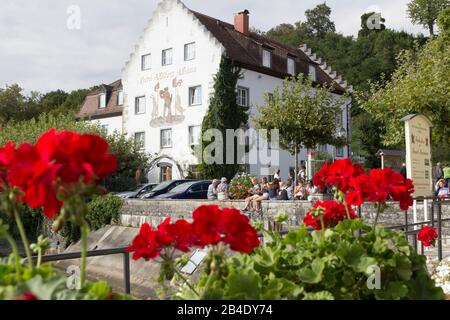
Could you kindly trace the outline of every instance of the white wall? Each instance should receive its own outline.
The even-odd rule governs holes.
[[[101,126],[106,126],[108,135],[113,134],[116,130],[119,134],[123,132],[122,120],[122,116],[118,116],[114,117],[110,117],[101,119],[93,120],[89,121],[96,124],[97,124]]]
[[[155,12],[136,49],[123,71],[122,80],[125,96],[124,126],[128,135],[133,136],[137,132],[145,132],[145,152],[168,156],[163,162],[170,162],[171,157],[187,169],[187,164],[195,164],[197,160],[189,144],[189,126],[200,126],[209,104],[209,98],[213,84],[213,77],[218,69],[222,53],[222,46],[217,42],[197,19],[178,2],[170,0],[160,4]],[[160,118],[164,111],[164,102],[159,93],[154,91],[158,82],[160,91],[167,87],[172,96],[171,113],[177,116],[170,118]],[[189,86],[202,86],[202,104],[189,107]],[[172,129],[172,148],[161,148],[160,141],[160,133],[162,129]],[[184,61],[184,45],[195,41],[196,55],[194,60]],[[139,96],[146,96],[146,113],[135,115],[135,98]],[[172,47],[173,64],[168,66],[162,66],[162,50]],[[151,54],[151,70],[141,71],[141,55]],[[174,179],[182,176],[174,166],[173,175]],[[185,111],[181,113],[176,111],[177,98],[180,106]],[[156,172],[151,172],[149,176],[152,180],[160,175]],[[156,107],[159,116],[156,120],[152,118]],[[177,88],[173,87],[174,79],[181,82]]]

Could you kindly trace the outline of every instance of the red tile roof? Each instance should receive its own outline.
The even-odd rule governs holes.
[[[77,118],[97,119],[117,116],[121,116],[123,112],[123,105],[117,105],[117,93],[121,90],[122,86],[121,80],[118,80],[108,85],[104,84],[100,85],[98,89],[90,93],[86,98],[80,111],[77,116]],[[101,109],[99,107],[99,97],[101,93],[106,93],[106,107]]]
[[[236,64],[244,68],[277,77],[283,79],[290,75],[287,72],[287,57],[293,57],[296,63],[296,72],[307,74],[309,73],[309,65],[313,65],[316,67],[317,83],[331,85],[334,81],[326,72],[301,49],[289,46],[264,36],[251,32],[247,35],[235,30],[234,25],[191,10],[195,16],[220,43],[224,46],[227,56],[234,60]],[[271,68],[264,67],[262,64],[262,48],[269,48],[272,52],[272,63]],[[335,82],[337,92],[342,93],[346,90]]]

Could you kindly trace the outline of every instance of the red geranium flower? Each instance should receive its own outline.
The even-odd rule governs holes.
[[[339,191],[345,192],[350,189],[350,182],[351,178],[354,178],[365,173],[361,165],[357,164],[352,164],[352,161],[349,159],[343,159],[341,160],[337,160],[330,165],[324,164],[321,169],[313,178],[314,184],[318,186],[322,189],[326,186],[332,187],[335,186]]]
[[[118,166],[116,158],[111,154],[107,153],[109,148],[107,142],[101,137],[95,135],[85,134],[79,134],[68,131],[63,131],[58,133],[55,129],[51,129],[42,135],[36,143],[36,148],[38,152],[44,160],[57,163],[62,165],[59,175],[64,183],[70,183],[77,182],[82,176],[85,183],[92,183],[104,179],[116,170]]]
[[[133,260],[140,260],[138,259],[143,258],[147,261],[151,259],[156,258],[160,253],[160,249],[157,248],[156,237],[156,231],[152,229],[152,227],[148,223],[144,223],[141,227],[138,235],[134,239],[132,243],[128,249],[129,252],[134,252],[132,256]]]
[[[29,144],[25,143],[18,148],[14,159],[10,164],[10,168],[8,176],[8,180],[12,186],[17,186],[24,194],[20,199],[28,204],[32,208],[43,208],[46,216],[50,218],[57,214],[61,208],[62,203],[56,199],[55,183],[60,165],[45,161],[39,155],[35,147]]]
[[[418,233],[418,240],[420,240],[425,247],[432,245],[434,246],[435,242],[435,240],[439,237],[435,228],[431,228],[427,225],[425,225]]]
[[[346,210],[344,204],[331,200],[326,200],[324,201],[317,201],[313,208],[317,210],[317,209],[321,208],[323,211],[323,219],[325,228],[335,227],[339,222],[347,219],[347,215]],[[312,211],[309,211],[306,215],[304,219],[305,225],[309,226],[317,230],[321,230],[322,228],[321,224],[320,217],[314,215]],[[352,209],[349,209],[350,219],[358,219],[358,217]]]
[[[15,298],[14,300],[28,300],[32,301],[39,300],[33,293],[28,291],[29,292],[26,292],[21,296]]]
[[[172,224],[170,224],[170,218],[166,218],[163,223],[160,224],[157,229],[156,240],[158,246],[162,247],[166,247],[173,246],[177,249],[184,252],[189,252],[189,247],[193,245],[194,239],[192,232],[192,225],[185,220],[179,220]]]
[[[57,133],[55,129],[51,129],[42,135],[34,146],[26,143],[21,145],[15,153],[14,159],[8,163],[9,168],[8,181],[12,186],[16,186],[25,195],[19,198],[33,208],[43,208],[46,216],[50,219],[60,211],[62,204],[57,198],[58,190],[69,190],[70,185],[81,181],[87,184],[96,183],[105,178],[117,169],[117,160],[113,155],[108,153],[108,144],[103,138],[93,135],[81,134],[65,131]],[[2,163],[6,155],[3,155]],[[9,144],[9,149],[13,148]]]
[[[196,244],[201,246],[214,245],[221,241],[221,234],[223,229],[222,222],[221,212],[220,208],[216,205],[205,205],[197,208],[192,214],[193,219],[192,228],[194,234],[196,238]]]
[[[223,231],[224,235],[223,242],[228,244],[232,250],[240,252],[249,253],[255,248],[259,246],[260,242],[256,230],[249,224],[249,220],[247,216],[243,215],[237,210],[233,208],[224,208],[222,211]]]
[[[0,192],[2,191],[4,187],[8,184],[7,181],[7,174],[8,168],[13,160],[15,155],[16,148],[13,142],[9,141],[5,146],[6,147],[0,147]]]

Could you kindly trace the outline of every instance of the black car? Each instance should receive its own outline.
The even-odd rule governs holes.
[[[212,181],[206,180],[201,181],[194,181],[181,184],[164,194],[159,195],[154,197],[155,200],[162,199],[207,199],[207,194],[208,188]]]
[[[140,185],[133,191],[131,191],[118,193],[115,195],[124,199],[137,198],[138,198],[142,195],[148,193],[154,189],[158,184],[156,183],[147,183],[149,184],[144,184]]]
[[[193,181],[195,181],[191,179],[189,180],[176,180],[166,181],[159,184],[149,192],[141,195],[139,198],[142,199],[150,199],[156,196],[166,193],[170,191],[174,188],[181,184]]]

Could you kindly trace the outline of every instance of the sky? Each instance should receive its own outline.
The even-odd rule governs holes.
[[[17,83],[27,92],[33,91],[46,92],[59,89],[69,91],[102,83],[110,83],[120,78],[121,71],[159,1],[158,0],[0,0],[0,87]],[[183,0],[184,4],[189,8],[228,22],[233,22],[233,14],[247,8],[250,12],[250,25],[264,31],[281,23],[294,23],[300,20],[305,21],[304,12],[325,1],[322,0]],[[415,34],[419,33],[428,34],[421,26],[412,25],[406,14],[407,3],[411,0],[326,0],[327,5],[332,9],[332,19],[335,23],[337,32],[347,35],[356,35],[360,27],[360,17],[365,11],[380,11],[385,19],[387,27]],[[81,18],[79,25],[70,18],[78,14],[78,9]]]

